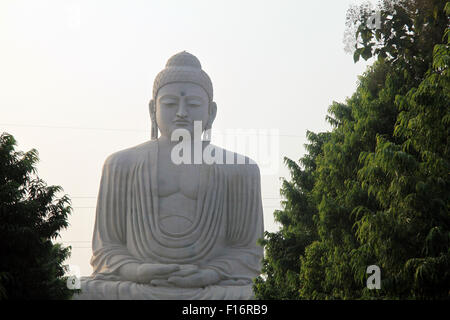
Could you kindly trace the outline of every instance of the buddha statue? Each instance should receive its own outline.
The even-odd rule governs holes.
[[[259,275],[263,250],[256,241],[263,236],[263,219],[259,168],[251,159],[212,145],[208,139],[218,109],[213,99],[213,88],[209,76],[204,72],[198,59],[190,53],[182,52],[171,57],[154,82],[152,99],[149,108],[152,125],[151,140],[139,145],[114,153],[108,157],[104,163],[97,202],[96,215],[92,244],[93,254],[91,261],[93,272],[91,276],[81,278],[81,291],[73,299],[253,299],[252,280]],[[190,152],[182,149],[183,163],[174,161],[174,148],[181,143],[195,149],[194,143],[200,145],[200,151]],[[194,158],[208,150],[216,161],[198,161]],[[186,132],[191,138],[172,138],[176,131]],[[200,130],[203,135],[195,133],[196,124],[200,124]],[[236,158],[245,159],[236,163]]]

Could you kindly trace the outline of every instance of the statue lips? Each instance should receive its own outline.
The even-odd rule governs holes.
[[[184,120],[178,119],[180,120],[176,120],[173,122],[177,125],[184,126],[186,126],[190,124],[190,122],[186,120]]]

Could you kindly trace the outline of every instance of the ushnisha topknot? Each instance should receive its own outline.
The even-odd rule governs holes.
[[[156,76],[153,87],[153,97],[155,100],[159,89],[166,84],[178,82],[189,82],[194,83],[202,87],[208,95],[210,103],[213,99],[213,90],[212,83],[208,75],[202,70],[200,62],[195,56],[185,51],[173,55],[167,62],[165,68]]]

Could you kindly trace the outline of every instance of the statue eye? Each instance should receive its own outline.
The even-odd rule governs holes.
[[[201,106],[202,103],[199,101],[197,101],[193,100],[195,101],[190,101],[189,100],[188,105],[192,107],[196,107]]]
[[[165,107],[173,107],[177,106],[179,101],[176,98],[168,96],[164,96],[166,97],[163,97],[159,100],[161,105]]]
[[[177,104],[174,102],[167,102],[163,104],[166,106],[169,107],[175,107]]]

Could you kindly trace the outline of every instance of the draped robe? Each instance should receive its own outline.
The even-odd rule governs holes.
[[[169,233],[160,227],[158,212],[158,190],[157,177],[158,142],[150,141],[137,146],[117,152],[108,157],[104,164],[97,203],[96,218],[92,240],[93,255],[91,261],[94,271],[92,275],[81,279],[81,293],[74,299],[249,299],[253,297],[252,286],[252,279],[259,275],[263,250],[256,241],[263,236],[263,219],[259,170],[256,164],[204,164],[206,170],[201,170],[200,183],[197,198],[196,214],[192,226],[180,233]],[[221,277],[221,282],[210,286],[194,288],[161,287],[122,280],[118,273],[120,267],[130,262],[139,263],[178,264],[192,264],[217,271]]]

